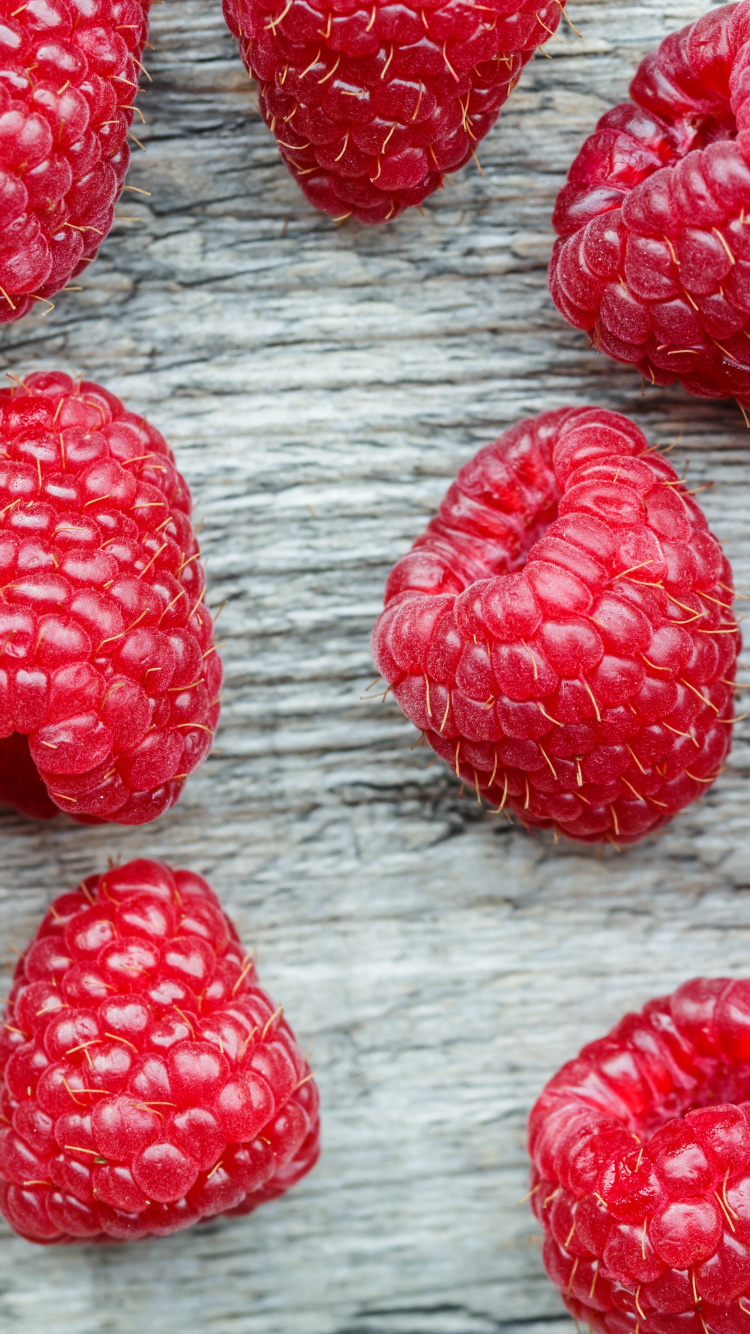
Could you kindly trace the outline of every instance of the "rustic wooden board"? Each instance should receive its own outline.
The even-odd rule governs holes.
[[[570,0],[581,41],[568,29],[533,63],[480,155],[485,177],[471,167],[419,212],[379,230],[337,225],[310,210],[280,163],[214,0],[175,0],[155,11],[150,84],[140,99],[148,124],[128,182],[152,194],[130,194],[119,223],[79,291],[61,297],[54,312],[0,331],[1,365],[15,372],[57,364],[102,379],[171,436],[200,506],[213,606],[229,599],[221,620],[227,681],[217,752],[189,785],[179,808],[147,830],[85,830],[61,821],[44,828],[1,814],[0,939],[21,946],[51,895],[114,858],[150,852],[208,873],[260,958],[261,979],[285,1005],[305,1045],[313,1037],[324,1103],[325,1151],[318,1170],[291,1195],[252,1217],[137,1246],[36,1250],[3,1229],[0,1244],[0,1327],[8,1334],[203,1334],[545,1334],[568,1323],[544,1274],[526,1206],[523,1125],[533,1097],[556,1066],[634,1005],[697,972],[744,974],[750,933],[750,726],[740,723],[730,765],[710,796],[659,837],[619,856],[528,837],[460,796],[455,782],[419,748],[394,705],[361,698],[373,676],[367,642],[388,567],[416,535],[462,461],[521,415],[566,403],[601,403],[632,414],[656,442],[684,434],[677,449],[697,483],[716,478],[704,502],[745,587],[750,587],[748,435],[734,406],[702,404],[677,391],[642,390],[632,373],[599,360],[555,314],[545,288],[552,200],[576,146],[605,107],[624,93],[635,60],[669,30],[699,15],[704,0]]]

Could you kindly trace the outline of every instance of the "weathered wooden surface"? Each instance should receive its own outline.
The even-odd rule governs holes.
[[[152,194],[129,194],[120,223],[78,292],[61,297],[53,314],[0,331],[1,365],[15,371],[59,364],[102,379],[171,436],[201,507],[213,605],[229,600],[221,620],[227,681],[218,752],[189,784],[180,808],[146,830],[41,827],[1,814],[0,939],[21,946],[52,893],[115,858],[151,853],[207,872],[259,955],[261,977],[314,1048],[324,1102],[325,1153],[317,1171],[291,1195],[252,1217],[133,1247],[39,1250],[0,1232],[0,1328],[18,1334],[470,1334],[568,1328],[543,1269],[526,1205],[522,1129],[532,1099],[552,1070],[627,1008],[697,972],[746,974],[750,918],[750,726],[739,723],[731,764],[707,800],[678,819],[667,833],[619,856],[529,838],[459,796],[457,784],[422,751],[393,704],[361,699],[373,676],[367,642],[388,567],[417,533],[462,461],[520,415],[569,402],[602,403],[633,414],[656,441],[675,437],[697,483],[717,479],[703,500],[745,587],[750,587],[750,439],[735,408],[641,388],[631,373],[598,359],[555,314],[545,288],[552,198],[575,148],[602,110],[625,91],[635,59],[669,30],[699,14],[703,0],[571,0],[582,41],[567,29],[530,68],[480,155],[486,177],[468,169],[425,208],[380,231],[332,224],[305,205],[253,108],[251,92],[214,0],[171,0],[154,14],[150,85],[139,100],[149,121],[128,182]]]

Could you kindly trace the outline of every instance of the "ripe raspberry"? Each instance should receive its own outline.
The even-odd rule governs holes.
[[[559,235],[550,266],[550,289],[557,307],[572,325],[587,330],[595,345],[617,361],[634,364],[650,382],[665,385],[677,380],[692,393],[706,397],[736,396],[742,404],[750,403],[750,241],[745,214],[750,208],[750,84],[745,73],[750,66],[750,0],[716,9],[667,39],[643,61],[630,88],[632,100],[607,112],[583,147],[558,198],[553,221]]]
[[[422,5],[371,0],[224,0],[224,14],[250,74],[260,83],[260,112],[276,137],[285,163],[312,205],[338,218],[353,216],[366,223],[383,223],[422,201],[442,184],[443,174],[462,168],[494,123],[501,108],[535,50],[558,26],[564,0],[492,0],[480,7],[471,0],[429,0]]]
[[[307,1064],[281,1011],[257,985],[253,964],[210,886],[198,874],[142,859],[89,879],[54,901],[31,944],[17,964],[0,1045],[2,1128],[0,1132],[0,1209],[12,1227],[29,1241],[55,1243],[95,1238],[123,1241],[171,1233],[217,1214],[241,1215],[280,1195],[312,1168],[319,1153],[318,1094]]]
[[[141,824],[156,817],[177,801],[184,779],[208,754],[218,717],[221,664],[212,643],[213,621],[203,602],[205,581],[197,542],[190,521],[191,497],[161,434],[102,387],[91,382],[75,383],[64,373],[36,374],[0,393],[0,739],[0,798],[35,816],[53,816],[59,807],[81,823]]]
[[[141,55],[147,36],[149,0],[30,0],[24,4],[0,0],[0,47],[3,53],[0,77],[0,323],[25,316],[35,299],[49,299],[92,260],[113,222],[115,204],[130,161],[126,136],[131,123]]]
[[[750,1104],[747,1100],[750,1021],[750,981],[699,978],[683,984],[673,995],[650,1001],[640,1014],[628,1014],[607,1037],[588,1045],[549,1082],[529,1118],[533,1208],[545,1231],[544,1263],[570,1311],[598,1334],[677,1334],[678,1329],[698,1334],[744,1334],[749,1312],[742,1299],[750,1296]]]
[[[732,572],[698,507],[665,459],[649,450],[642,432],[622,416],[594,408],[560,410],[518,424],[463,467],[432,521],[388,577],[384,610],[373,633],[373,655],[402,709],[461,778],[502,808],[511,806],[524,824],[555,827],[573,839],[631,842],[660,826],[712,784],[729,748],[739,636],[732,612]]]

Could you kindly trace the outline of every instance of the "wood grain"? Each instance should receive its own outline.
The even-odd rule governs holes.
[[[696,484],[716,479],[704,503],[745,587],[750,587],[748,437],[736,408],[642,387],[632,373],[601,360],[555,314],[545,288],[552,200],[575,149],[598,115],[625,92],[635,60],[671,29],[699,15],[704,0],[570,0],[580,40],[568,29],[534,62],[480,153],[484,176],[468,168],[424,208],[386,228],[338,227],[308,208],[281,164],[214,0],[172,0],[154,13],[150,83],[139,98],[148,122],[128,182],[151,195],[129,194],[119,223],[78,291],[0,334],[2,367],[17,372],[54,364],[100,378],[171,437],[200,506],[213,606],[221,604],[227,686],[217,752],[188,786],[180,807],[151,828],[87,830],[60,822],[41,828],[2,813],[1,940],[20,947],[52,894],[114,858],[150,853],[207,872],[260,958],[261,977],[314,1050],[324,1102],[325,1152],[317,1171],[289,1196],[249,1218],[138,1246],[36,1250],[3,1229],[0,1244],[0,1328],[17,1334],[452,1334],[547,1333],[568,1323],[543,1272],[525,1194],[524,1121],[533,1098],[556,1066],[630,1007],[698,972],[746,974],[750,927],[749,726],[739,723],[729,767],[707,799],[681,816],[665,834],[618,857],[526,835],[479,811],[438,764],[431,766],[393,703],[362,699],[373,674],[367,643],[388,567],[416,536],[461,462],[520,416],[565,403],[601,403],[632,414],[655,442],[674,438]]]

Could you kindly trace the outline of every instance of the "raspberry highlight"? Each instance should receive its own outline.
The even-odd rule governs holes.
[[[529,1149],[532,1160],[532,1206],[545,1231],[544,1264],[570,1312],[597,1334],[663,1334],[680,1329],[718,1334],[740,1334],[748,1317],[750,1289],[750,1104],[747,1100],[750,1045],[750,981],[699,978],[684,984],[673,995],[650,1001],[639,1014],[628,1014],[607,1037],[588,1045],[549,1082],[529,1118]]]
[[[218,718],[222,667],[213,643],[213,621],[204,603],[205,579],[190,517],[191,495],[161,434],[101,386],[57,372],[33,375],[0,393],[0,798],[32,817],[52,817],[59,808],[81,823],[141,824],[157,817],[177,800],[186,776],[207,757]]]
[[[127,135],[133,118],[141,56],[147,37],[149,0],[30,0],[25,4],[0,2],[2,63],[0,78],[0,323],[18,320],[30,310],[35,300],[48,300],[88,265],[110,228],[129,162]]]
[[[574,840],[628,843],[659,827],[711,786],[730,747],[736,660],[741,641],[732,609],[732,572],[702,512],[665,458],[651,450],[641,432],[623,416],[593,408],[559,410],[518,424],[462,468],[426,531],[394,568],[385,587],[385,608],[373,632],[373,657],[402,709],[460,778],[500,809],[512,809],[524,825],[556,828]]]
[[[444,174],[465,166],[492,125],[534,51],[556,31],[565,0],[492,0],[480,6],[465,0],[429,0],[423,5],[347,0],[224,0],[224,15],[249,72],[260,84],[260,110],[275,136],[285,164],[312,205],[338,219],[351,216],[370,224],[395,219],[406,207],[417,205],[442,185]]]
[[[202,876],[138,859],[81,884],[55,900],[16,969],[0,1043],[2,1075],[0,1147],[0,1209],[15,1231],[30,1241],[45,1244],[96,1239],[122,1241],[172,1233],[215,1215],[241,1216],[285,1192],[313,1167],[319,1152],[318,1093],[309,1068],[281,1011],[258,986],[251,956],[243,954],[235,928]]]
[[[558,236],[550,267],[550,291],[559,310],[573,326],[587,331],[594,345],[617,361],[635,365],[649,382],[665,386],[677,380],[692,394],[713,398],[735,396],[743,406],[750,402],[750,198],[750,0],[719,7],[666,40],[641,63],[630,90],[631,100],[606,113],[582,148],[558,198],[553,220]]]

